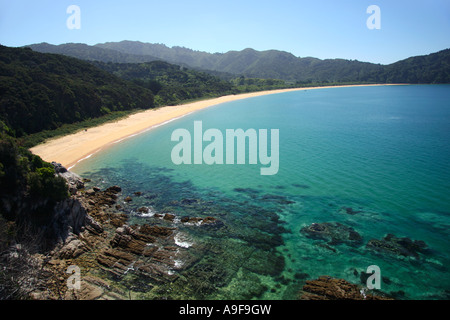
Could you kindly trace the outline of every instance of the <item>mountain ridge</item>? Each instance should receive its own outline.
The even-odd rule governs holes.
[[[197,70],[207,72],[227,80],[241,76],[248,78],[273,79],[279,79],[300,84],[319,83],[355,82],[384,83],[396,82],[417,83],[450,83],[450,49],[446,49],[427,55],[410,57],[391,64],[385,65],[339,58],[333,59],[320,59],[312,57],[297,57],[291,53],[274,49],[262,51],[249,48],[238,51],[229,51],[225,53],[210,53],[177,46],[169,47],[163,44],[156,44],[125,40],[118,42],[109,42],[101,43],[91,46],[83,44],[72,44],[51,45],[44,43],[27,46],[36,51],[56,53],[68,55],[81,59],[95,61],[122,63],[140,63],[160,60]]]

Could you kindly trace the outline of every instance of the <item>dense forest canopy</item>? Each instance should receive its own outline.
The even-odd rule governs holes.
[[[19,137],[44,130],[54,129],[65,123],[71,123],[101,116],[114,111],[130,110],[138,108],[147,109],[154,106],[153,97],[151,90],[119,78],[84,61],[60,55],[39,53],[27,48],[12,48],[0,46],[0,119],[13,131],[15,136]]]
[[[205,73],[192,70],[165,62],[161,61],[155,61],[146,63],[111,63],[95,62],[94,65],[104,70],[125,80],[131,81],[137,85],[150,89],[155,96],[155,103],[158,105],[165,105],[176,104],[182,101],[196,99],[206,97],[212,97],[234,93],[233,86],[230,82],[226,81]]]

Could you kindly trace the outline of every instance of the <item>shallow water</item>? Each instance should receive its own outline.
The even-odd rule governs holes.
[[[422,85],[339,88],[301,91],[257,97],[223,104],[200,111],[116,144],[78,164],[72,170],[100,186],[121,185],[124,196],[142,192],[127,209],[134,223],[155,223],[151,212],[169,212],[178,216],[214,216],[224,223],[224,227],[208,230],[178,223],[180,230],[177,240],[178,245],[190,250],[195,262],[177,272],[190,283],[172,294],[171,298],[218,299],[295,299],[305,280],[327,275],[365,284],[364,273],[369,265],[379,265],[382,277],[381,290],[401,299],[448,299],[450,287],[449,266],[450,183],[450,85]],[[202,120],[203,129],[216,128],[225,134],[225,129],[280,129],[280,164],[278,174],[270,176],[260,176],[261,165],[173,165],[170,152],[177,142],[170,141],[173,130],[184,127],[193,133],[194,120]],[[388,234],[424,241],[428,248],[414,257],[378,252],[365,247],[371,238],[380,240]],[[361,242],[309,238],[301,229],[312,223],[337,222],[350,227],[362,237]],[[142,291],[142,298],[156,297],[158,291],[152,288],[151,292]],[[142,215],[136,212],[140,206],[151,207],[150,214]],[[338,236],[346,232],[343,228]]]

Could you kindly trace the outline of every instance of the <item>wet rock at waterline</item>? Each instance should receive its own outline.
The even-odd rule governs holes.
[[[314,280],[308,280],[300,292],[300,299],[303,300],[394,300],[392,299],[381,295],[377,293],[369,292],[365,291],[363,287],[351,283],[343,279],[338,279],[327,276],[322,276]]]

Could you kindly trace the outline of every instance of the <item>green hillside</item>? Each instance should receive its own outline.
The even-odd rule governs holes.
[[[118,111],[123,111],[135,109],[146,109],[154,107],[153,94],[150,90],[119,78],[88,63],[80,60],[60,55],[38,53],[26,48],[12,48],[0,46],[0,120],[10,128],[14,136],[19,137],[45,130],[56,129],[62,125],[99,117]]]
[[[446,49],[429,55],[412,57],[387,66],[377,73],[373,73],[369,77],[372,81],[386,83],[406,83],[417,84],[426,83],[424,84],[450,83],[450,49]]]
[[[155,96],[155,102],[158,106],[176,104],[184,101],[209,97],[214,97],[237,92],[229,81],[222,80],[209,74],[192,70],[165,62],[161,61],[154,61],[152,62],[135,64],[121,63],[113,63],[95,62],[94,65],[122,79],[131,81],[137,85],[150,89]]]

